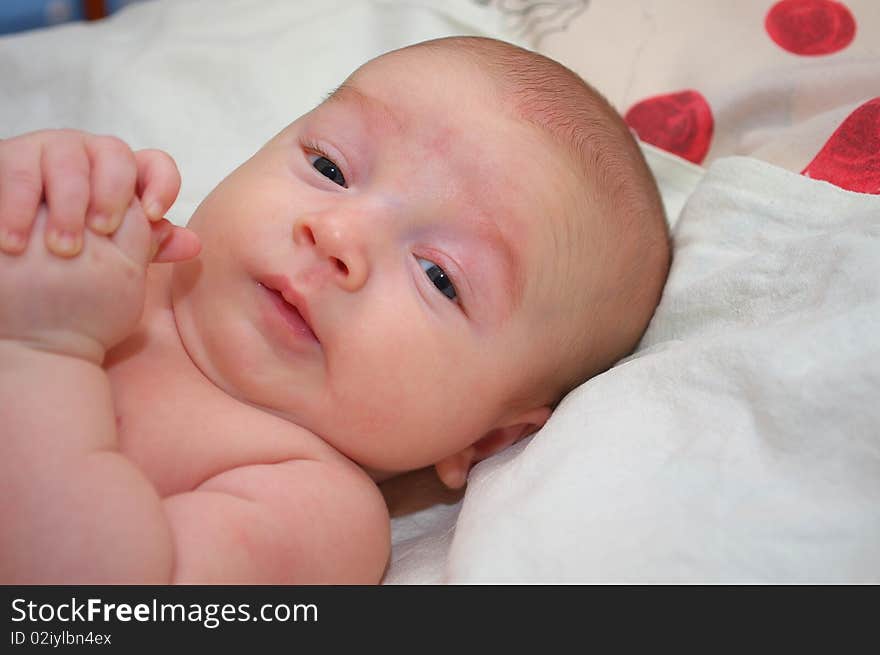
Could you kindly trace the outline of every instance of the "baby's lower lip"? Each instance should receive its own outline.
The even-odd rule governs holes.
[[[274,290],[264,286],[260,285],[277,311],[277,314],[295,335],[314,342],[318,343],[317,337],[302,317],[297,308],[285,301],[280,292]]]

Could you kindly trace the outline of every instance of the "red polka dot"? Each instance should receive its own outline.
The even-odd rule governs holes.
[[[771,8],[765,17],[765,28],[769,36],[782,48],[794,54],[808,56],[825,55],[840,51],[851,43],[855,35],[856,25],[853,15],[844,4],[831,0],[782,0]]]
[[[641,140],[698,164],[702,162],[708,151],[714,128],[714,121],[709,104],[701,94],[694,90],[685,90],[679,92],[651,97],[638,102],[627,111],[624,118],[626,122],[638,135]]]
[[[880,96],[862,105],[848,116],[802,173],[811,178],[824,180],[848,190],[872,194],[880,194]]]

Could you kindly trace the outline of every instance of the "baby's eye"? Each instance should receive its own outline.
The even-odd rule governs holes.
[[[346,187],[346,181],[340,169],[334,162],[323,156],[317,155],[312,162],[312,166],[320,173],[335,183],[342,187]]]
[[[428,260],[416,257],[420,265],[431,281],[443,294],[454,302],[458,301],[457,293],[452,282],[445,272],[439,266]]]

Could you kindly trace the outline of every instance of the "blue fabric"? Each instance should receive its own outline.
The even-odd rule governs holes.
[[[0,33],[10,33],[48,26],[72,20],[80,20],[84,17],[82,3],[78,0],[4,0],[0,5]]]

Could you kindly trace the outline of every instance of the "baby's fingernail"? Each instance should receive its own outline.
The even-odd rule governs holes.
[[[96,214],[91,217],[89,222],[92,229],[103,234],[109,234],[112,230],[112,221],[110,217],[104,214]]]
[[[144,201],[144,210],[150,221],[155,221],[162,218],[162,208],[159,202],[154,199],[149,199]]]
[[[6,228],[0,228],[0,250],[9,253],[15,254],[21,252],[25,249],[26,243],[25,237],[22,233]]]
[[[82,235],[62,230],[50,230],[47,235],[47,241],[49,249],[56,254],[63,256],[71,256],[75,255],[81,250],[82,244]]]

